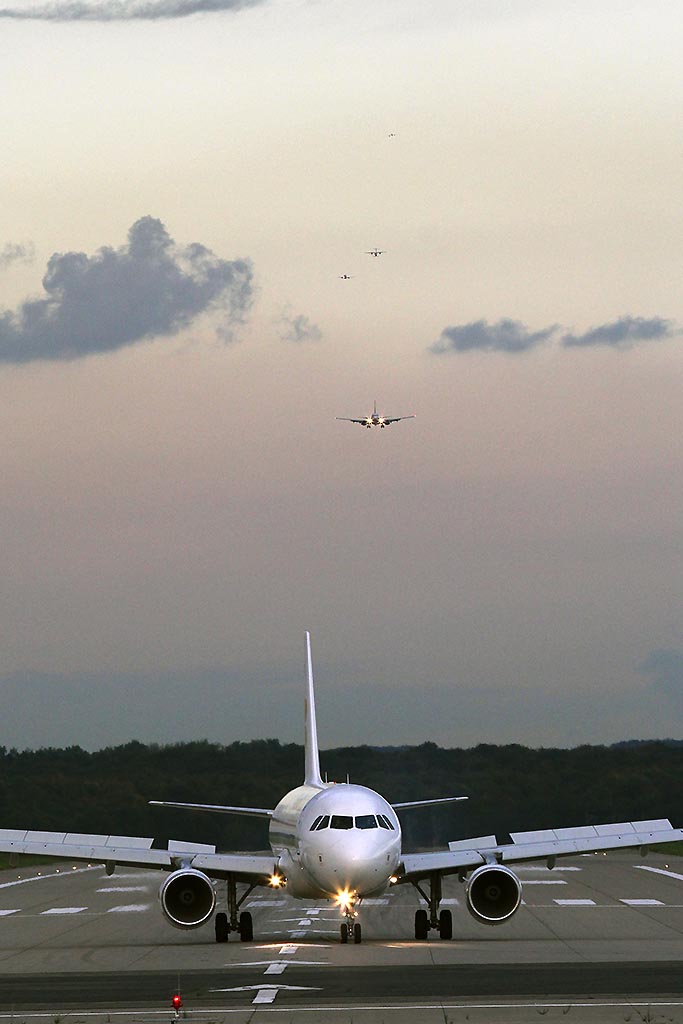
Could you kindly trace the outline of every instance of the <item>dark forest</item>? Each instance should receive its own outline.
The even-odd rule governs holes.
[[[322,751],[321,766],[330,781],[350,781],[373,788],[392,801],[465,794],[470,800],[450,806],[401,812],[405,849],[435,846],[464,837],[533,829],[668,817],[677,828],[683,823],[683,741],[635,741],[610,746],[585,746],[572,749],[532,749],[517,745],[480,745],[466,749],[443,749],[429,742],[415,747],[388,748],[354,747]],[[135,742],[90,753],[78,747],[19,751],[0,748],[0,827],[143,836],[211,843],[223,850],[267,849],[267,822],[245,818],[149,807],[149,799],[274,807],[282,795],[302,781],[303,749],[298,745],[265,740],[223,746],[204,741],[160,746]]]

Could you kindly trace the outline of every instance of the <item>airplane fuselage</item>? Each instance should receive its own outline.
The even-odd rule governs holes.
[[[274,810],[270,825],[270,842],[280,870],[286,877],[289,894],[302,898],[337,898],[344,893],[360,898],[385,891],[400,861],[401,847],[401,830],[395,811],[383,797],[366,787],[350,784],[325,784],[322,788],[306,785],[300,786],[286,794]]]

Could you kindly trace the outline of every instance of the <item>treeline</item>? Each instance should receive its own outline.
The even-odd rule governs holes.
[[[669,740],[561,749],[531,749],[517,745],[481,745],[466,749],[443,749],[432,743],[400,748],[355,747],[324,751],[321,756],[322,770],[335,782],[350,781],[372,787],[392,802],[464,794],[470,800],[441,808],[406,811],[402,815],[407,848],[443,844],[451,839],[549,827],[669,817],[676,826],[683,824],[683,745]],[[142,836],[213,843],[223,850],[267,848],[267,822],[253,819],[149,807],[149,799],[272,807],[287,790],[301,783],[304,753],[301,746],[266,740],[222,746],[205,741],[161,746],[136,742],[91,753],[76,747],[21,752],[0,747],[0,827]]]

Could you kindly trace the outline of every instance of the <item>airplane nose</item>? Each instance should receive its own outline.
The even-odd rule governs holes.
[[[324,852],[318,852],[310,867],[324,889],[333,894],[344,890],[362,895],[371,892],[384,885],[395,868],[395,858],[385,844],[380,847],[367,843],[338,844]]]

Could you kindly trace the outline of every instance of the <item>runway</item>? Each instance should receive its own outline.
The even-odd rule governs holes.
[[[160,873],[124,870],[109,878],[101,866],[71,870],[70,865],[0,873],[0,1020],[39,1021],[69,1012],[82,1021],[171,1019],[170,1000],[174,991],[181,990],[188,1019],[214,1021],[253,1020],[254,1014],[285,1013],[299,1024],[330,1019],[380,1021],[464,1019],[465,1009],[471,1021],[519,1021],[569,1013],[577,1022],[623,1020],[625,1012],[646,1012],[683,1024],[683,859],[622,853],[567,859],[552,871],[537,865],[520,868],[525,903],[512,921],[495,928],[479,925],[465,910],[462,884],[449,879],[444,893],[454,917],[454,941],[415,942],[412,929],[417,896],[411,887],[397,887],[381,899],[365,901],[361,909],[363,941],[359,946],[339,944],[339,911],[330,903],[295,901],[283,894],[258,889],[246,903],[254,917],[254,943],[215,944],[210,925],[193,932],[178,932],[164,922],[156,897]]]

